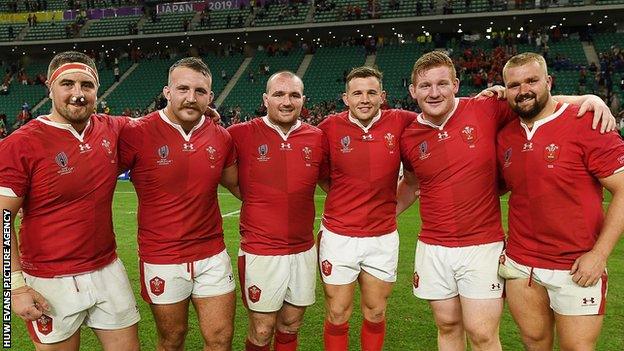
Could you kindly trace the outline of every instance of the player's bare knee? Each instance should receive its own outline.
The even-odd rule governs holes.
[[[483,329],[479,330],[474,330],[466,329],[467,334],[471,344],[473,345],[473,349],[480,350],[485,349],[489,350],[491,347],[500,343],[499,340],[498,333]]]
[[[276,326],[276,330],[280,331],[281,332],[290,334],[297,333],[303,323],[303,319],[302,317],[300,318],[293,318],[281,320],[279,320]]]
[[[332,304],[327,306],[328,315],[328,319],[330,323],[335,324],[343,324],[349,320],[352,313],[352,306],[350,305],[345,306],[345,305]]]
[[[441,335],[464,334],[464,328],[461,319],[449,318],[436,318],[436,324],[439,332]]]
[[[162,331],[159,333],[159,345],[165,350],[179,350],[183,349],[187,330],[186,326],[177,326],[166,329],[168,330]]]
[[[362,312],[365,319],[371,322],[378,323],[384,320],[385,318],[385,306],[378,306],[374,307],[362,305]]]
[[[273,335],[273,326],[266,324],[257,324],[250,326],[250,339],[254,344],[259,345],[265,345],[270,342]]]

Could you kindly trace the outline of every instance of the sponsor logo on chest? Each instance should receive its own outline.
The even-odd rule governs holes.
[[[88,143],[83,143],[79,144],[79,149],[81,154],[84,153],[91,152],[92,150],[92,148],[90,144]]]

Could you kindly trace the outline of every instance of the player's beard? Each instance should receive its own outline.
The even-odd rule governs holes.
[[[62,117],[68,122],[72,124],[79,124],[86,123],[93,112],[96,104],[85,103],[84,105],[74,104],[69,103],[60,107],[55,107],[58,114]],[[80,107],[80,109],[72,109],[72,107]]]
[[[512,110],[520,116],[524,120],[530,121],[538,115],[545,107],[548,101],[548,94],[542,94],[541,96],[532,92],[527,93],[516,96],[512,106]],[[521,107],[519,103],[526,98],[532,98],[533,102],[531,106],[527,107]]]

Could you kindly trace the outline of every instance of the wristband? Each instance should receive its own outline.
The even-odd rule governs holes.
[[[13,271],[15,272],[11,272],[11,286],[10,290],[13,291],[27,285],[26,284],[22,271]]]

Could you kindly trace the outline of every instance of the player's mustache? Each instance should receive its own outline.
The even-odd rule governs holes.
[[[182,108],[190,108],[196,110],[200,111],[199,110],[198,105],[195,103],[183,103],[182,106]]]
[[[535,98],[536,96],[536,94],[534,93],[524,93],[526,94],[522,94],[517,96],[516,95],[515,102],[518,102],[517,103],[522,101],[526,99]]]

